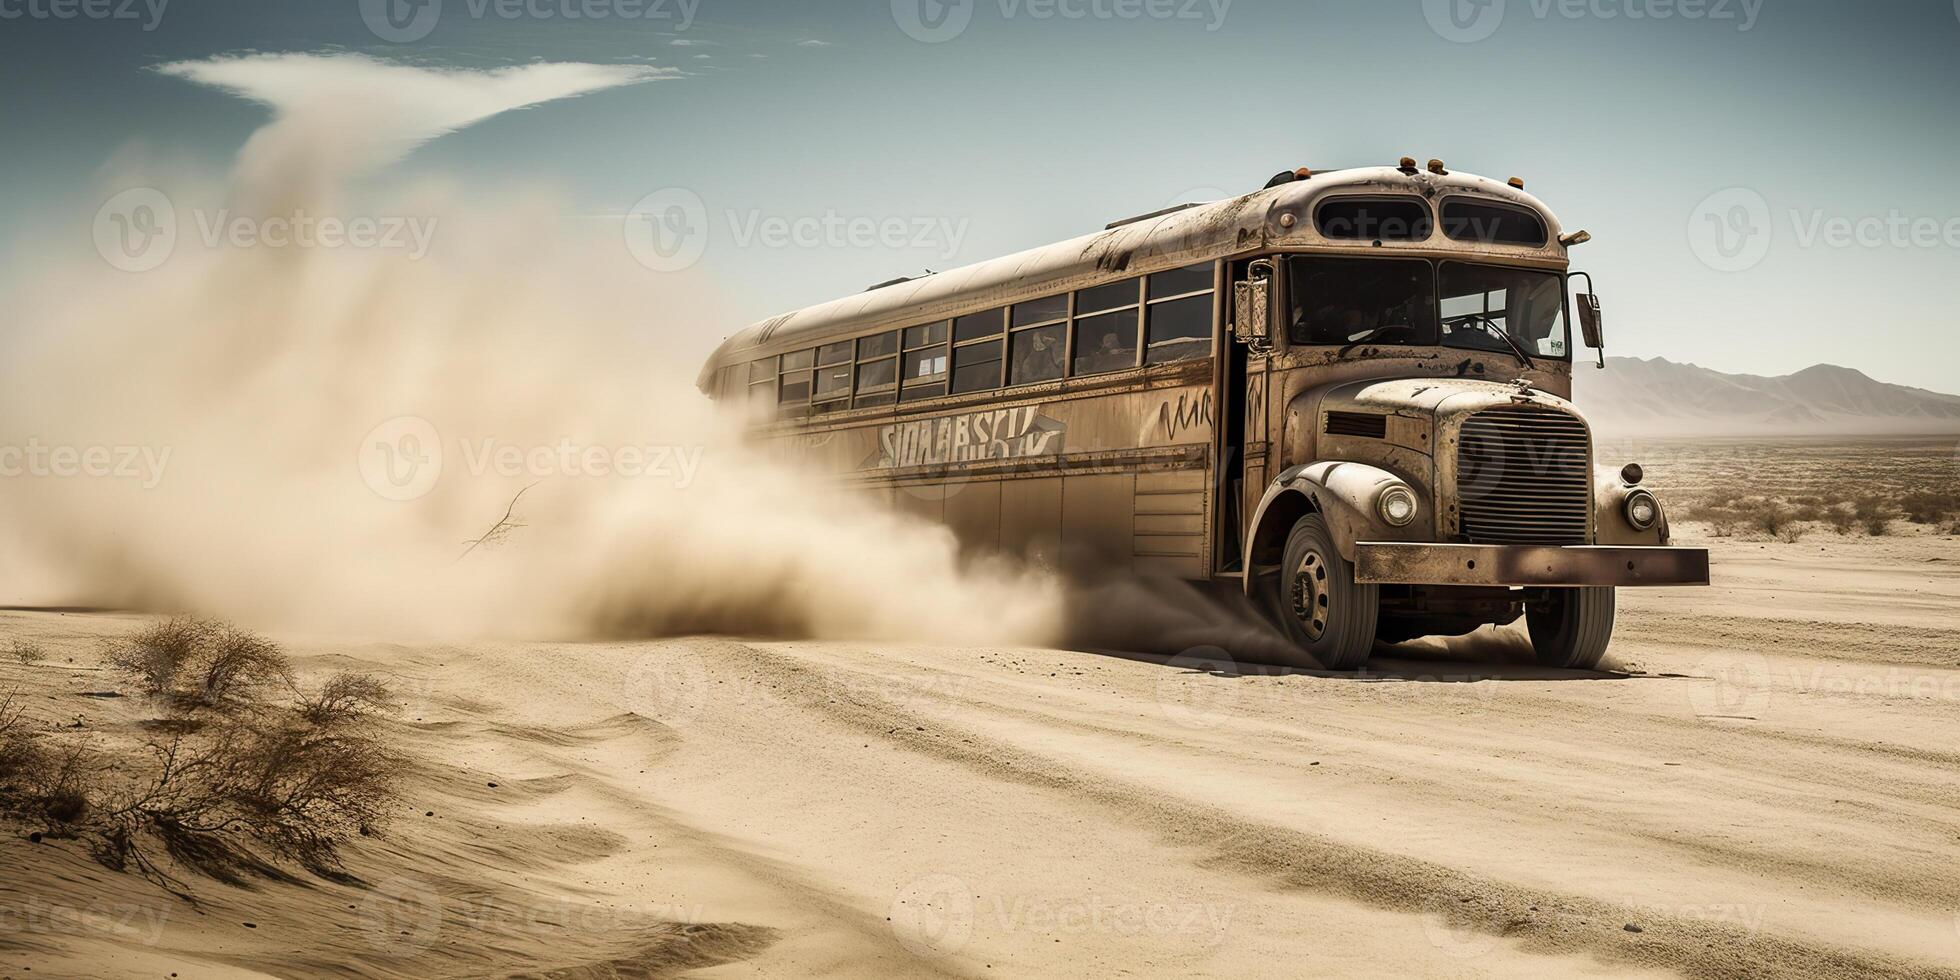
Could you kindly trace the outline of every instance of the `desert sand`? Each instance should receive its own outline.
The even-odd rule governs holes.
[[[394,676],[404,703],[388,723],[421,759],[399,818],[348,855],[349,881],[193,881],[196,909],[58,842],[0,841],[0,977],[907,976],[1960,976],[1960,550],[1949,537],[1841,538],[1826,534],[1794,543],[1715,540],[1715,588],[1624,593],[1612,670],[1573,674],[1520,663],[1509,642],[1393,650],[1362,675],[1260,671],[1201,648],[1179,657],[1083,651],[693,638],[629,643],[413,645],[280,636],[308,675],[357,667]],[[3,631],[44,644],[51,663],[0,666],[0,689],[19,687],[37,717],[112,728],[138,713],[93,662],[98,643],[147,621],[113,614],[11,611]]]

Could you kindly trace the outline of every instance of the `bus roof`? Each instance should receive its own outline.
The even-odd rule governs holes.
[[[723,342],[704,367],[698,385],[711,394],[715,373],[725,366],[820,345],[864,333],[929,323],[1128,276],[1153,273],[1265,249],[1326,247],[1355,248],[1356,241],[1322,238],[1311,219],[1320,200],[1336,196],[1420,196],[1434,203],[1450,197],[1467,197],[1521,206],[1539,214],[1549,233],[1544,247],[1451,241],[1445,246],[1453,251],[1471,250],[1495,257],[1564,258],[1560,223],[1543,203],[1517,186],[1466,173],[1379,167],[1327,172],[1222,201],[1145,216],[1085,236],[913,279],[899,280],[853,295],[786,313],[748,326]],[[1428,242],[1379,242],[1382,253],[1436,250],[1442,234],[1437,228]]]

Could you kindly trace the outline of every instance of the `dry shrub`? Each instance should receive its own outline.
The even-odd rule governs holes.
[[[335,726],[367,715],[386,711],[391,707],[393,692],[384,682],[369,674],[342,673],[330,678],[316,696],[302,699],[298,710],[308,722],[321,727]]]
[[[1776,533],[1776,538],[1785,543],[1797,543],[1810,530],[1806,524],[1794,521],[1781,527]]]
[[[8,655],[25,667],[45,660],[45,652],[39,644],[18,640],[14,640],[11,645]]]
[[[156,725],[144,751],[126,758],[97,758],[85,744],[57,750],[29,727],[10,697],[0,703],[0,814],[40,824],[53,835],[84,840],[97,861],[116,870],[133,870],[189,899],[190,895],[165,863],[224,881],[289,877],[276,863],[287,860],[324,876],[337,873],[339,848],[354,837],[375,834],[394,805],[406,759],[387,748],[375,722],[393,695],[384,683],[368,674],[337,674],[310,696],[294,685],[286,658],[274,643],[224,623],[178,618],[143,630],[110,661],[135,678],[171,712],[187,707],[197,713],[194,724]]]
[[[109,665],[134,679],[149,696],[198,707],[219,708],[251,701],[276,685],[291,685],[291,669],[282,651],[269,640],[226,623],[185,617],[154,624],[108,655]]]
[[[1858,518],[1855,506],[1848,502],[1840,502],[1835,504],[1825,512],[1825,519],[1833,529],[1840,535],[1848,535],[1858,525]]]
[[[108,656],[109,666],[133,678],[153,698],[176,693],[179,680],[202,650],[207,649],[219,624],[194,618],[181,617],[150,625],[132,637],[127,646],[114,649]]]
[[[268,875],[270,866],[255,855],[248,845],[255,844],[318,873],[337,868],[337,849],[349,839],[376,833],[396,798],[396,786],[405,763],[368,730],[344,724],[328,727],[313,725],[299,711],[282,715],[260,714],[150,744],[154,776],[138,790],[117,794],[101,808],[101,826],[94,842],[98,859],[113,868],[136,867],[161,875],[144,843],[154,840],[181,863],[222,880],[242,868]]]
[[[1917,524],[1937,524],[1948,516],[1960,514],[1960,491],[1917,491],[1905,495],[1899,499],[1899,507],[1905,519]]]
[[[57,828],[80,821],[89,815],[90,798],[86,788],[87,780],[99,771],[85,746],[72,746],[64,750],[49,747],[31,727],[12,693],[0,701],[0,813],[43,823]]]
[[[214,630],[210,646],[200,661],[198,700],[201,704],[214,706],[257,695],[276,683],[291,687],[292,673],[285,656],[276,645],[262,637],[227,625]]]

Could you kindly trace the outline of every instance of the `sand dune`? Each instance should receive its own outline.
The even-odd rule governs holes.
[[[1181,655],[703,639],[611,644],[482,644],[409,647],[286,638],[308,672],[361,666],[394,672],[408,698],[392,724],[424,760],[392,832],[351,855],[356,882],[196,883],[197,911],[57,843],[0,840],[0,973],[70,976],[697,976],[1325,975],[1960,976],[1960,864],[1951,813],[1960,800],[1960,567],[1946,538],[1715,543],[1721,584],[1707,593],[1629,595],[1614,670],[1587,675],[1456,659],[1498,650],[1407,649],[1361,677],[1243,669],[1203,646]],[[41,716],[105,719],[122,705],[76,695],[107,683],[87,662],[93,638],[132,629],[134,618],[18,611],[0,620],[8,634],[39,637],[58,662],[0,668],[0,686],[22,685]]]

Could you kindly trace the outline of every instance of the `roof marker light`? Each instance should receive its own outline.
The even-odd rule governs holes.
[[[1404,173],[1414,175],[1417,171],[1416,162],[1414,158],[1406,156],[1402,156],[1400,160],[1398,169]]]
[[[1431,159],[1428,164],[1428,169],[1432,174],[1441,175],[1449,175],[1443,161],[1439,159]]]
[[[1508,181],[1508,185],[1519,190],[1524,190],[1526,185],[1524,179],[1520,177],[1513,176]]]

